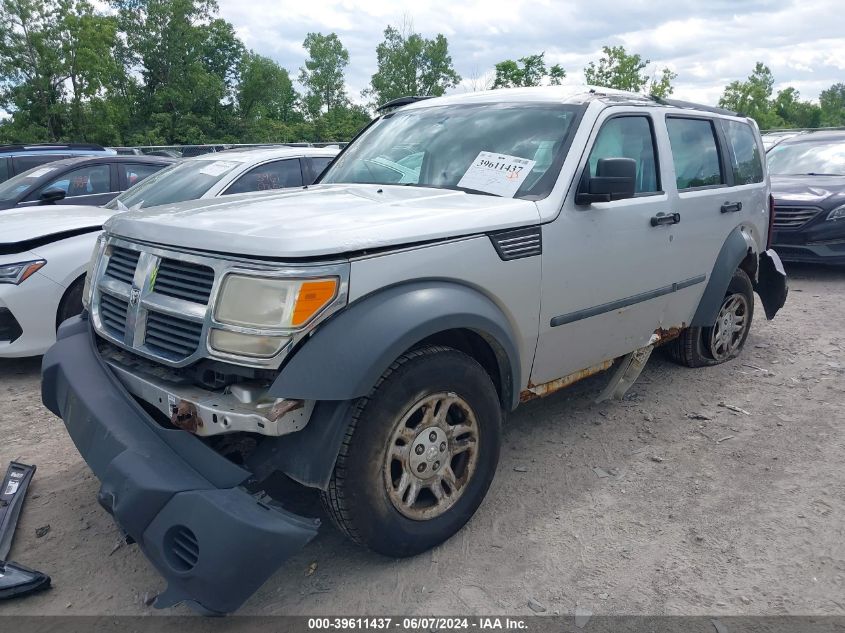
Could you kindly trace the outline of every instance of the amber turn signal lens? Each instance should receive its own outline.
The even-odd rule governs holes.
[[[303,282],[299,290],[290,325],[296,327],[303,325],[330,303],[336,295],[337,285],[337,279],[310,281]]]

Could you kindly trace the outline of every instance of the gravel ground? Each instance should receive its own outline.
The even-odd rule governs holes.
[[[694,370],[677,367],[657,353],[623,403],[592,404],[608,376],[597,376],[545,399],[528,403],[508,420],[498,474],[480,511],[460,533],[434,550],[411,559],[393,561],[365,551],[346,541],[327,521],[316,540],[282,567],[240,610],[250,614],[490,614],[574,613],[576,607],[597,614],[788,614],[845,615],[845,431],[842,412],[845,401],[845,270],[792,266],[789,303],[773,322],[763,321],[761,305],[743,356],[720,367]],[[148,602],[165,584],[135,546],[118,546],[119,532],[95,501],[98,484],[74,449],[60,422],[40,405],[39,359],[0,361],[0,465],[13,459],[38,465],[13,545],[12,559],[52,575],[52,590],[3,604],[6,614],[138,614],[155,612]],[[315,514],[321,513],[314,495],[304,493],[298,503]],[[168,613],[189,613],[183,606]]]

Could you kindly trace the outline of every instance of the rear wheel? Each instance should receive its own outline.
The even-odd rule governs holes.
[[[743,348],[748,336],[753,318],[754,302],[752,283],[743,269],[737,269],[733,275],[714,323],[708,327],[691,327],[684,330],[678,338],[669,345],[669,352],[676,361],[690,367],[698,367],[716,365],[732,359],[739,355]]]
[[[335,524],[354,541],[382,554],[401,557],[417,554],[445,540],[460,529],[474,513],[486,494],[498,463],[502,413],[497,394],[490,377],[474,359],[452,348],[433,346],[412,351],[402,356],[388,369],[370,394],[355,404],[352,420],[327,491],[323,493],[324,505]]]

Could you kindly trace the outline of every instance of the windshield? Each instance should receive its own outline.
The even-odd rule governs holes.
[[[772,175],[845,175],[845,140],[840,141],[805,141],[775,145],[767,154],[769,170]]]
[[[553,104],[523,104],[435,105],[392,113],[375,122],[336,161],[320,179],[320,183],[366,183],[388,185],[412,185],[536,199],[548,195],[554,184],[575,127],[573,123],[582,111],[582,107]],[[505,170],[502,180],[519,173],[519,187],[514,192],[494,181],[496,168]]]
[[[187,160],[168,167],[150,176],[120,195],[107,204],[106,208],[117,210],[124,208],[137,209],[198,199],[233,170],[240,165],[241,161],[229,160]]]
[[[22,194],[26,192],[45,175],[57,170],[59,168],[47,166],[38,166],[24,172],[0,184],[0,201],[5,201],[16,200]]]

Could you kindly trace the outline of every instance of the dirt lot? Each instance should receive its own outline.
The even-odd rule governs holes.
[[[444,545],[416,558],[396,561],[368,553],[345,541],[327,521],[316,540],[288,563],[248,601],[241,613],[266,614],[531,614],[529,599],[551,613],[572,614],[576,607],[598,614],[845,614],[845,293],[845,271],[793,266],[789,303],[774,322],[764,322],[761,309],[742,357],[717,369],[680,369],[657,354],[624,402],[595,405],[591,401],[608,377],[598,376],[552,397],[525,405],[507,424],[500,467],[488,497],[468,526]],[[7,614],[135,614],[155,611],[144,603],[163,588],[163,581],[134,545],[115,548],[120,533],[94,500],[98,486],[64,431],[63,425],[39,404],[39,360],[0,361],[0,462],[18,460],[39,466],[13,544],[12,559],[53,575],[53,590],[2,605]],[[321,512],[312,495],[301,501],[315,513]],[[50,528],[45,536],[35,536],[42,525]]]

